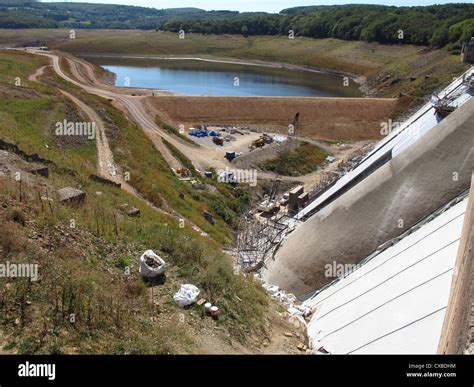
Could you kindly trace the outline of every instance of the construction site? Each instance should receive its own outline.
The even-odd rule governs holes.
[[[465,337],[468,294],[455,300],[466,312],[461,316],[450,310],[456,286],[468,286],[456,283],[455,265],[463,265],[462,270],[470,271],[470,262],[465,253],[473,239],[464,235],[472,226],[469,200],[474,152],[473,111],[473,68],[433,95],[430,100],[386,134],[381,129],[397,105],[395,99],[239,98],[152,96],[139,97],[149,115],[156,115],[180,128],[180,134],[190,140],[190,145],[174,139],[174,145],[183,150],[204,177],[219,178],[237,185],[240,180],[231,172],[222,179],[223,169],[247,170],[256,168],[259,181],[267,181],[269,188],[256,205],[248,210],[239,222],[236,245],[232,253],[237,271],[257,277],[275,298],[283,298],[299,323],[307,327],[310,353],[438,353],[449,335],[457,335],[458,351],[469,350],[470,337]],[[293,177],[281,173],[290,156],[304,140],[325,150],[325,160],[311,173]],[[428,235],[425,247],[410,251],[412,262],[398,263],[404,256],[396,251],[418,235],[421,242]],[[438,222],[451,252],[438,251],[430,240],[442,240],[430,231]],[[359,265],[357,269],[336,278],[327,275],[327,265]],[[338,329],[325,332],[323,323],[334,329],[334,318],[326,318],[328,308],[344,314]],[[373,288],[382,293],[379,300],[372,298],[367,302],[356,294],[360,291],[348,286],[353,282],[360,287],[361,296]],[[383,319],[395,315],[404,317],[392,325],[379,323],[376,312],[384,306]],[[444,257],[442,268],[431,262],[432,271],[422,270],[437,253]],[[360,336],[353,342],[343,335],[355,336],[351,333],[352,321],[357,331],[363,330],[368,336]],[[273,172],[262,170],[262,161],[275,159]],[[345,300],[329,296],[338,292],[338,287],[349,289]],[[423,311],[412,301],[412,297],[425,297]],[[386,271],[375,276],[376,268],[389,261],[396,266],[383,265]],[[451,327],[450,315],[457,325],[457,333]],[[371,328],[371,323],[384,328],[378,331]],[[409,344],[400,345],[400,335]],[[406,303],[400,304],[401,297],[406,297]],[[203,215],[212,222],[210,213]],[[391,288],[382,291],[384,283]],[[460,338],[461,325],[464,336]]]
[[[329,175],[311,192],[305,192],[301,185],[284,194],[278,202],[274,194],[243,222],[237,253],[237,263],[244,271],[257,273],[274,294],[294,294],[300,301],[300,312],[295,313],[307,323],[310,348],[317,353],[448,353],[452,351],[472,351],[472,286],[473,200],[474,131],[473,68],[453,82],[410,117],[397,129],[365,153],[352,158],[335,173]],[[328,275],[328,269],[336,265],[355,267],[337,275]]]
[[[103,0],[0,0],[0,371],[0,387],[29,384],[66,386],[75,383],[154,382],[166,374],[195,385],[197,376],[212,384],[243,367],[242,382],[252,369],[264,383],[285,373],[296,377],[317,371],[319,383],[377,384],[473,386],[474,341],[474,3],[427,0],[397,0],[394,4],[348,2],[236,1],[196,1]],[[203,355],[213,355],[211,366]]]
[[[102,82],[88,63],[70,56],[62,57],[68,64],[68,71],[63,70],[58,54],[42,50],[26,49],[31,53],[51,59],[56,73],[64,79],[90,93],[107,98],[138,123],[180,181],[205,190],[206,178],[227,183],[234,188],[242,184],[259,185],[255,191],[257,200],[238,222],[235,245],[226,252],[233,257],[236,272],[256,278],[271,295],[285,304],[294,324],[307,333],[307,342],[298,350],[310,353],[435,353],[455,351],[472,351],[472,340],[466,327],[470,308],[472,245],[472,168],[474,160],[474,67],[457,78],[387,133],[382,130],[396,107],[397,99],[259,98],[184,97],[159,95],[146,90],[124,90]],[[102,178],[135,193],[116,167],[107,143],[102,143]],[[300,151],[303,144],[309,144],[319,157],[308,174],[308,159],[301,159]],[[206,209],[202,214],[209,227],[217,227],[215,215]],[[305,165],[304,173],[295,168],[292,175],[287,174],[289,161]],[[328,274],[328,267],[354,267],[337,275]],[[203,237],[210,236],[193,222],[190,226]],[[171,213],[178,220],[181,214]]]
[[[22,47],[13,51],[41,58],[45,64],[29,76],[29,81],[39,83],[51,74],[85,94],[59,89],[60,93],[97,125],[97,174],[89,175],[90,180],[122,190],[147,206],[208,242],[215,243],[232,262],[234,271],[261,288],[285,310],[284,315],[297,333],[285,336],[298,339],[297,353],[313,354],[392,353],[472,353],[472,281],[474,129],[474,67],[445,84],[392,124],[401,104],[398,98],[252,97],[179,96],[152,89],[124,88],[111,85],[95,66],[72,55],[44,48]],[[117,144],[120,126],[108,127],[111,108],[119,110],[135,130],[140,130],[153,147],[143,165],[151,164],[150,173],[158,171],[169,179],[152,182],[148,197],[141,192],[148,175],[130,181],[126,173],[138,174],[132,163],[141,149],[133,156]],[[237,208],[234,192],[248,186],[248,201],[234,212],[240,217],[236,221],[229,215],[227,199]],[[106,100],[111,105],[98,112],[81,100],[86,94]],[[142,210],[136,205],[120,203],[120,215],[139,219]],[[59,192],[66,194],[86,196],[78,187]],[[169,189],[167,197],[155,194],[164,186]],[[165,262],[159,255],[155,264],[164,270]],[[152,164],[152,156],[158,158],[162,164]],[[222,310],[212,309],[216,319]],[[135,131],[129,146],[138,138]],[[197,207],[188,212],[189,202]],[[209,304],[203,297],[199,306]]]

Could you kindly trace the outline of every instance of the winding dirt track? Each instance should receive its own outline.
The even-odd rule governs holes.
[[[109,146],[107,138],[105,134],[105,127],[103,122],[97,113],[93,109],[71,94],[61,89],[60,92],[72,101],[77,106],[81,109],[91,122],[95,123],[96,127],[96,139],[98,158],[98,163],[97,168],[100,175],[107,178],[125,185],[128,186],[117,173],[116,167],[113,159],[113,155]]]
[[[142,200],[155,210],[167,216],[173,217],[177,219],[184,219],[181,215],[173,210],[169,212],[157,207],[150,202],[143,198],[139,192],[126,182],[118,171],[115,165],[112,152],[109,145],[105,132],[105,126],[103,121],[97,113],[89,106],[70,93],[60,89],[58,89],[61,93],[73,102],[88,118],[92,122],[96,123],[96,140],[98,159],[97,169],[100,176],[120,184],[123,190]],[[39,82],[38,78],[44,73],[44,69],[50,66],[44,66],[39,68],[27,78],[31,81]],[[196,225],[189,221],[188,222],[192,228],[203,236],[208,235]],[[82,86],[68,77],[61,70],[58,66],[60,72],[56,71],[59,75],[64,74],[63,78],[79,86]],[[55,63],[55,57],[59,67],[59,60],[57,56],[45,55],[53,59],[53,68]],[[162,142],[162,146],[167,149]]]
[[[125,95],[103,88],[99,88],[86,81],[77,69],[76,65],[85,66],[88,75],[93,75],[93,69],[83,62],[68,60],[68,64],[72,62],[71,71],[81,82],[73,79],[63,72],[60,65],[59,56],[52,53],[33,50],[29,50],[31,53],[45,56],[51,59],[54,71],[63,79],[81,88],[90,93],[119,102],[150,138],[172,169],[181,167],[181,163],[175,158],[163,143],[161,137],[166,137],[167,140],[174,143],[176,142],[172,136],[165,136],[157,125],[148,117],[141,104],[136,97]]]
[[[33,73],[30,76],[29,74],[28,80],[31,81],[39,82],[38,79],[38,77],[42,75],[44,72],[45,68],[50,67],[47,65],[39,68]]]

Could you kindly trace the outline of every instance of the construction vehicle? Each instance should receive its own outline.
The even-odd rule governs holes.
[[[265,144],[265,142],[262,137],[260,137],[252,142],[249,147],[252,150],[256,148],[260,148],[264,146]]]
[[[263,133],[262,138],[265,143],[265,144],[269,144],[273,143],[273,138],[267,134],[265,133]]]
[[[262,136],[252,142],[252,144],[248,147],[251,149],[260,148],[264,146],[265,144],[269,144],[273,142],[273,141],[272,137],[265,133],[261,135]]]

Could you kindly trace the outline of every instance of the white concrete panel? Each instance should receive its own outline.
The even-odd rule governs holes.
[[[393,158],[412,145],[425,134],[433,128],[441,121],[440,117],[436,115],[431,103],[427,103],[414,114],[377,144],[373,151],[370,152],[358,166],[343,176],[330,188],[298,213],[297,218],[302,219],[327,199],[352,180],[358,176],[388,152],[391,152]],[[441,98],[448,96],[454,100],[452,104],[459,107],[473,97],[468,92],[468,87],[462,85],[463,77],[468,74],[474,73],[474,68],[472,68],[454,81],[439,94]]]
[[[317,294],[304,303],[315,311],[307,328],[314,349],[322,346],[331,353],[435,353],[448,300],[453,271],[467,203],[466,198],[392,246],[375,256],[352,273]]]

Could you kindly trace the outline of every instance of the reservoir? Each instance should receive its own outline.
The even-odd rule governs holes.
[[[361,93],[356,83],[351,80],[345,82],[342,76],[331,75],[320,73],[282,68],[265,67],[241,64],[209,62],[200,60],[174,59],[157,59],[97,57],[87,57],[86,59],[116,74],[115,85],[121,87],[144,88],[159,89],[180,95],[201,96],[284,96],[329,97],[360,97]]]

